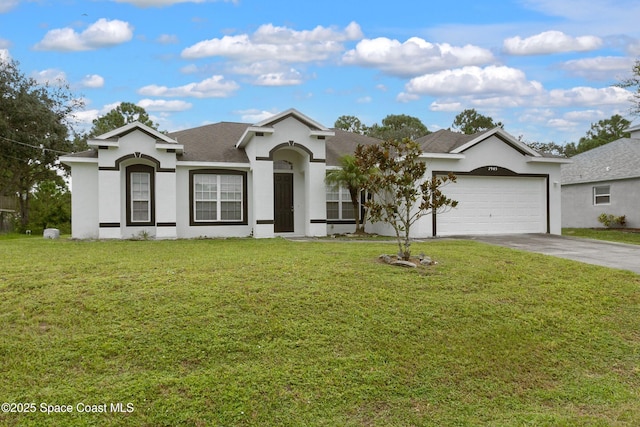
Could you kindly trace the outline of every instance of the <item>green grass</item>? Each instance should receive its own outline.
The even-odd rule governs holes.
[[[640,245],[640,231],[636,229],[630,230],[621,229],[587,228],[566,228],[562,230],[562,235],[569,236],[594,239]]]
[[[439,264],[421,272],[378,264],[377,255],[396,250],[391,243],[292,242],[280,239],[82,242],[25,238],[0,240],[0,402],[36,403],[36,414],[0,413],[0,425],[17,426],[123,426],[432,426],[490,425],[497,426],[634,426],[640,424],[640,275],[467,241],[435,241],[415,244],[413,250],[431,255]],[[118,402],[133,404],[133,413],[77,413],[77,403],[101,405]],[[73,413],[49,415],[39,412],[42,404],[72,405]]]

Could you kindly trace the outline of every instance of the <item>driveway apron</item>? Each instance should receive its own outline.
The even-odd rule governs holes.
[[[640,274],[640,245],[635,245],[545,234],[522,234],[517,235],[467,236],[456,236],[457,239],[473,240],[496,245],[564,258],[590,264],[631,271]]]

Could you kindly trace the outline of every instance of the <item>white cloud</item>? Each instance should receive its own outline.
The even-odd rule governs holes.
[[[71,116],[78,122],[85,125],[91,125],[93,121],[98,118],[101,114],[99,110],[95,109],[89,109],[91,110],[79,111],[74,112]]]
[[[162,34],[157,38],[157,42],[161,44],[176,44],[180,41],[176,35],[166,34]]]
[[[513,55],[533,55],[550,54],[563,52],[582,51],[589,51],[597,49],[601,47],[603,43],[599,37],[591,36],[571,37],[559,31],[547,31],[524,39],[518,36],[506,39],[503,44],[503,49],[505,53]]]
[[[11,60],[11,56],[8,49],[0,49],[0,62],[7,62]]]
[[[19,0],[0,0],[0,13],[6,13],[8,12],[14,8],[19,4]]]
[[[344,30],[340,31],[333,28],[317,27],[312,30],[298,31],[283,27],[277,27],[270,24],[262,25],[252,35],[246,34],[216,38],[199,42],[183,50],[182,57],[188,59],[221,56],[248,63],[259,61],[275,61],[289,63],[294,63],[324,60],[344,49],[341,42],[356,39],[363,36],[358,23],[352,22]]]
[[[563,115],[564,118],[573,122],[589,122],[601,120],[605,116],[605,112],[601,110],[596,110],[591,109],[587,110],[575,111],[568,112]]]
[[[36,44],[34,48],[38,50],[69,51],[79,51],[94,50],[99,48],[112,46],[124,43],[130,41],[133,36],[133,28],[129,23],[118,20],[107,20],[103,18],[91,25],[81,33],[77,33],[74,29],[66,28],[50,30],[39,43]]]
[[[298,71],[293,68],[286,72],[281,72],[262,74],[258,76],[254,83],[255,85],[262,86],[289,86],[302,84],[303,82],[301,75]]]
[[[100,88],[104,86],[104,79],[102,76],[95,74],[91,75],[86,75],[83,79],[81,83],[82,87],[93,88]]]
[[[570,74],[592,80],[599,80],[612,81],[621,80],[626,75],[630,74],[634,63],[634,59],[627,57],[612,57],[599,57],[587,58],[576,60],[570,60],[561,65],[561,68],[569,72]]]
[[[254,123],[258,123],[273,116],[278,111],[271,111],[252,109],[247,110],[240,110],[233,113],[240,115],[243,122]]]
[[[176,100],[166,101],[168,100],[160,100],[142,99],[136,104],[149,112],[153,111],[158,112],[169,112],[184,111],[188,110],[192,108],[192,104],[184,101]]]
[[[438,44],[433,44],[417,37],[413,37],[402,43],[397,40],[382,37],[374,39],[365,39],[359,42],[354,49],[350,50],[343,55],[343,63],[376,68],[388,74],[403,76],[413,76],[446,69],[472,65],[480,65],[488,63],[494,60],[494,56],[489,50],[472,45],[458,46],[452,46],[446,43]]]
[[[48,69],[32,73],[31,75],[38,83],[43,84],[62,84],[66,82],[66,75],[63,71],[56,69]]]
[[[520,70],[504,66],[491,66],[483,68],[473,66],[443,71],[438,73],[425,75],[411,79],[405,86],[407,94],[436,96],[443,95],[480,95],[493,96],[497,95],[518,96],[534,95],[542,91],[542,86],[539,82],[527,80],[525,74]]]
[[[374,99],[370,96],[363,96],[365,97],[358,98],[356,101],[356,103],[361,104],[367,104],[372,102],[373,100]]]
[[[547,121],[546,124],[551,127],[560,130],[565,131],[569,131],[575,129],[575,128],[578,123],[574,121],[567,120],[562,118],[554,118]]]
[[[629,102],[632,98],[632,93],[625,89],[613,86],[604,88],[582,87],[577,87],[569,89],[555,89],[550,91],[548,95],[548,101],[551,106],[591,106],[614,105],[622,105]]]
[[[635,56],[640,56],[640,40],[637,39],[630,42],[627,47],[627,51],[630,55]]]
[[[431,111],[446,112],[459,112],[464,110],[464,105],[459,102],[445,102],[433,101],[429,107]]]
[[[145,96],[164,97],[183,97],[206,98],[223,98],[231,96],[240,86],[234,81],[226,81],[222,75],[216,75],[197,83],[191,83],[182,86],[171,88],[165,86],[149,85],[139,89],[138,93]]]

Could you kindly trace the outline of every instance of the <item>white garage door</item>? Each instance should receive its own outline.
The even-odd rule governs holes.
[[[438,236],[457,235],[527,233],[547,233],[546,179],[537,177],[494,177],[472,176],[458,176],[456,183],[446,184],[442,191],[448,196],[458,201],[458,206],[454,209],[437,215],[436,232]]]

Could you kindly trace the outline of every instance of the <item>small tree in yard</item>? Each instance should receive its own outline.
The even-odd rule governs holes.
[[[457,181],[455,175],[425,179],[426,163],[420,160],[421,148],[415,141],[407,138],[402,140],[386,141],[378,145],[358,146],[355,155],[361,170],[376,170],[370,175],[366,189],[375,196],[366,203],[370,211],[369,215],[372,221],[381,221],[389,224],[395,232],[399,250],[399,257],[408,261],[411,256],[410,227],[424,215],[457,206],[457,202],[447,197],[440,190],[445,183]]]

